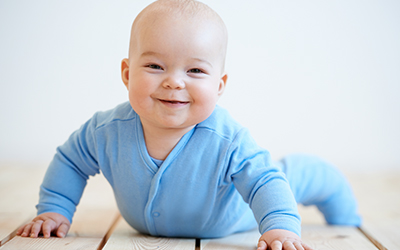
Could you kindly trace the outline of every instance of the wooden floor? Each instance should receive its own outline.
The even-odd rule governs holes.
[[[35,214],[35,205],[38,198],[38,189],[44,174],[45,168],[15,166],[11,164],[1,164],[0,172],[0,250],[13,249],[120,249],[163,249],[246,250],[255,249],[260,234],[255,231],[232,235],[226,238],[209,240],[164,238],[141,235],[131,228],[127,224],[120,216],[117,210],[111,189],[102,176],[98,176],[90,180],[76,214],[70,231],[66,238],[61,239],[53,237],[49,239],[40,238],[32,239],[15,236],[15,231],[20,225],[33,218]],[[400,249],[400,171],[382,172],[373,172],[358,174],[346,173],[351,182],[360,205],[360,210],[364,220],[363,228],[343,227],[334,227],[325,225],[319,212],[312,207],[307,208],[299,207],[303,220],[302,231],[302,237],[304,241],[316,249]]]

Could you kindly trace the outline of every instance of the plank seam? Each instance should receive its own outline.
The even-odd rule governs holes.
[[[195,250],[200,250],[201,243],[201,239],[197,238],[195,240]]]
[[[16,229],[2,239],[0,241],[0,247],[4,246],[7,242],[11,240],[16,236],[16,231],[19,229]]]
[[[0,247],[4,246],[6,243],[13,239],[16,235],[17,230],[23,225],[24,225],[31,221],[33,217],[31,216],[22,223],[14,230],[9,234],[2,239],[0,239]]]
[[[116,217],[113,221],[113,222],[110,227],[108,231],[107,231],[97,249],[98,250],[102,250],[106,244],[109,239],[111,235],[115,229],[118,223],[121,218],[121,216],[119,212],[118,212]]]
[[[361,227],[358,227],[358,230],[373,244],[380,250],[388,250],[387,248],[383,246],[380,242],[373,237],[365,230]]]

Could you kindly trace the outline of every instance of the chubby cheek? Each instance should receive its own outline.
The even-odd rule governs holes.
[[[209,88],[205,89],[197,89],[197,91],[193,92],[197,94],[194,99],[194,106],[193,104],[195,115],[198,119],[197,123],[201,122],[208,118],[214,110],[216,104],[218,100],[218,96],[214,90]]]
[[[137,110],[141,107],[139,106],[140,102],[136,96],[137,93],[131,89],[129,91],[129,101],[133,109],[137,112]]]
[[[144,84],[140,84],[130,83],[129,88],[129,100],[132,107],[136,112],[140,113],[141,110],[148,108],[149,104],[151,90],[145,85]]]

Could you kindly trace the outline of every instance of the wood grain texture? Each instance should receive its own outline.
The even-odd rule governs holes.
[[[15,235],[17,228],[32,218],[36,211],[34,206],[37,203],[39,187],[44,175],[44,169],[39,167],[22,167],[5,164],[7,165],[0,165],[0,246],[5,244],[8,240],[12,239]]]
[[[0,213],[0,246],[4,245],[7,241],[11,240],[16,234],[17,229],[21,226],[29,221],[33,216],[33,214],[27,218],[25,214],[18,212],[14,212],[16,213]],[[25,216],[25,220],[23,219]]]
[[[387,248],[383,246],[380,242],[367,231],[361,227],[358,228],[362,234],[364,234],[365,237],[370,240],[372,244],[373,243],[379,250],[387,250]]]
[[[66,238],[62,238],[52,237],[48,239],[40,238],[35,239],[17,236],[15,237],[4,245],[4,249],[11,249],[15,250],[20,249],[32,250],[41,249],[45,250],[50,249],[97,249],[102,243],[103,239],[107,232],[114,222],[116,215],[115,210],[105,210],[101,209],[97,210],[87,210],[83,208],[77,212],[76,218]],[[3,250],[3,246],[0,250]]]
[[[96,238],[74,237],[68,237],[60,239],[61,238],[52,237],[48,239],[40,238],[32,239],[28,238],[24,238],[17,236],[11,241],[0,248],[2,250],[17,250],[15,249],[22,250],[20,249],[29,250],[44,250],[49,249],[56,250],[54,249],[60,250],[64,250],[62,249],[69,250],[75,249],[86,250],[96,250],[99,243],[100,239]]]
[[[383,249],[400,249],[400,171],[371,171],[363,173],[352,173],[348,174],[350,182],[351,182],[356,196],[359,202],[360,211],[364,221],[362,229],[372,237],[384,247]]]
[[[16,236],[6,243],[0,249],[54,249],[97,249],[102,242],[104,237],[114,222],[118,213],[111,189],[102,176],[97,176],[89,181],[80,203],[77,208],[77,212],[67,237],[60,239],[61,238],[52,237],[49,239],[40,238],[34,239]],[[21,196],[9,197],[6,207],[8,212],[19,207],[23,202],[24,199],[28,200],[30,208],[34,210],[34,206],[37,202],[37,197],[33,196],[29,191],[21,192]],[[28,185],[38,193],[40,183],[43,178],[38,178],[38,182],[31,174],[31,183],[27,179],[25,184],[21,184],[18,182],[10,184],[17,190],[20,190],[22,185]],[[7,229],[11,232],[16,229],[19,225],[15,226],[17,219],[16,215],[9,214],[12,226]],[[21,180],[21,175],[16,175],[14,180]],[[20,200],[14,198],[16,197],[22,198]],[[26,213],[25,219],[30,213]],[[33,201],[31,195],[36,199]],[[32,183],[36,183],[34,188]]]
[[[315,225],[302,225],[302,240],[309,245],[315,249],[322,250],[326,250],[331,249],[340,250],[361,249],[366,250],[373,249],[377,249],[357,228],[351,227],[337,226]]]
[[[335,250],[364,249],[366,250],[371,249],[377,249],[357,228],[351,227],[337,227],[322,225],[306,225],[302,227],[302,240],[315,249],[322,250]],[[255,250],[260,235],[257,230],[233,235],[221,239],[201,240],[201,250]]]
[[[257,229],[252,231],[246,232],[231,235],[223,238],[217,239],[201,240],[200,250],[253,250],[257,248],[257,244],[260,236],[260,234]]]
[[[398,221],[375,223],[377,224],[367,222],[362,226],[362,230],[364,231],[380,244],[383,247],[379,249],[388,249],[392,250],[396,249],[400,249],[400,221],[396,220]]]
[[[123,250],[142,250],[140,249],[147,250],[155,249],[160,250],[165,250],[169,249],[174,250],[186,250],[195,249],[195,239],[166,238],[160,237],[155,237],[141,234],[129,226],[126,221],[121,218],[119,221],[117,226],[111,235],[103,249],[106,250],[116,250],[114,249]]]
[[[116,223],[118,214],[112,191],[109,185],[101,175],[90,179],[76,214],[68,236],[63,239],[56,238],[46,239],[40,238],[36,239],[13,237],[17,228],[25,221],[34,217],[35,211],[34,207],[37,202],[39,187],[44,175],[45,168],[31,168],[0,165],[0,245],[0,250],[7,249],[96,249],[105,245],[105,249],[195,249],[195,240],[162,238],[142,235],[130,228],[122,218]],[[400,180],[400,171],[386,172],[347,173],[359,203],[360,210],[364,220],[362,228],[367,233],[382,246],[379,249],[400,249]],[[302,216],[303,228],[303,240],[316,249],[378,249],[358,228],[344,227],[330,227],[325,225],[323,217],[315,207],[305,207],[300,206],[299,211]],[[235,250],[244,249],[255,249],[260,235],[257,231],[232,235],[222,239],[201,240],[201,249],[211,250],[216,249],[231,249]],[[111,230],[115,225],[115,231]]]

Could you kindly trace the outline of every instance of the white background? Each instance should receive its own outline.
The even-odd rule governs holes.
[[[229,30],[227,69],[229,76],[227,89],[220,102],[241,124],[249,128],[256,141],[271,152],[274,160],[288,153],[303,152],[322,156],[342,168],[352,170],[400,168],[400,1],[392,0],[280,1],[204,0],[222,16]],[[127,92],[120,78],[120,60],[127,56],[131,24],[134,18],[150,1],[122,1],[0,0],[0,164],[47,165],[55,152],[55,148],[66,140],[69,135],[97,111],[109,109],[127,100]]]

